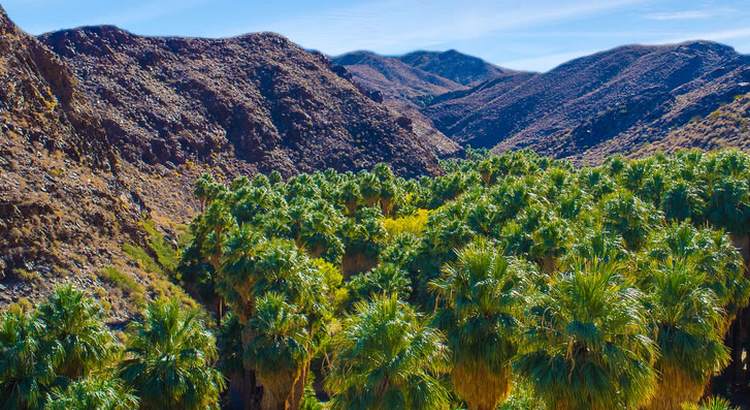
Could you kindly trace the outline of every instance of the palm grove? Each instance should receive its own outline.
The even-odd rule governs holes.
[[[597,167],[579,167],[523,151],[496,156],[471,150],[467,159],[443,162],[443,176],[402,179],[382,164],[367,172],[301,174],[284,182],[278,173],[237,178],[227,187],[204,175],[195,184],[202,211],[190,226],[191,241],[183,250],[175,279],[211,313],[191,310],[172,300],[154,300],[123,334],[114,335],[104,324],[99,304],[73,288],[61,288],[37,309],[10,309],[0,322],[0,391],[6,408],[177,408],[348,409],[638,409],[727,408],[721,400],[700,401],[712,390],[728,393],[747,384],[742,322],[750,291],[744,268],[750,254],[750,156],[734,150],[705,154],[693,150],[631,161],[616,157]]]

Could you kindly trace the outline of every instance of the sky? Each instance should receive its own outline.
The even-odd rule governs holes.
[[[442,50],[455,49],[504,67],[522,70],[546,71],[574,58],[626,44],[662,44],[701,39],[717,41],[734,47],[739,52],[750,55],[750,0],[497,0],[493,1],[403,0],[279,0],[273,1],[241,0],[0,0],[10,17],[25,31],[34,34],[87,25],[112,24],[141,35],[169,35],[207,37],[227,37],[251,32],[270,31],[282,34],[304,47],[335,55],[356,50],[369,50],[388,55],[402,54],[414,50]]]

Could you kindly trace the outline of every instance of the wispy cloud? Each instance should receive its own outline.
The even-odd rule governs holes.
[[[704,10],[686,10],[682,11],[678,11],[655,13],[651,13],[644,15],[645,19],[660,21],[685,20],[690,20],[705,19],[714,17],[718,14],[714,11]]]
[[[720,42],[725,41],[743,39],[750,39],[750,28],[743,27],[741,28],[736,28],[705,32],[697,32],[682,34],[669,38],[662,39],[655,42],[656,43],[676,43],[693,40],[707,40]]]
[[[30,32],[38,34],[58,29],[89,25],[108,24],[126,27],[163,18],[209,3],[211,0],[162,0],[157,2],[141,1],[131,1],[115,7],[108,7],[99,5],[87,8],[88,13],[78,13],[75,18],[67,21],[64,27],[56,26],[52,19],[43,23],[30,25],[25,28]],[[30,2],[24,6],[37,10],[38,13],[47,12],[61,6],[59,1],[47,0],[22,0]],[[72,7],[83,8],[85,3],[81,0],[73,1]],[[7,4],[14,5],[12,2]]]
[[[379,0],[357,5],[325,10],[316,13],[267,24],[260,29],[281,32],[307,47],[316,48],[331,54],[335,54],[357,49],[368,49],[388,53],[402,52],[408,49],[437,47],[448,42],[476,39],[500,31],[532,27],[585,17],[641,2],[644,0],[611,0],[606,2],[590,0],[525,2],[482,0],[462,3],[447,0],[422,1],[418,0]],[[217,34],[222,35],[238,34],[249,29],[245,27]]]
[[[595,53],[601,50],[590,49],[586,50],[581,50],[566,52],[548,54],[529,58],[525,58],[502,62],[497,65],[504,67],[514,69],[544,72],[548,71],[564,63],[577,58]]]

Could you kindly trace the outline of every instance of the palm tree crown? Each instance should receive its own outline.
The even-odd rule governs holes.
[[[126,352],[128,357],[121,365],[120,375],[129,385],[133,386],[141,401],[141,407],[145,409],[193,409],[218,408],[219,394],[224,386],[224,381],[220,373],[211,367],[217,355],[214,337],[205,328],[196,311],[186,309],[174,300],[159,300],[149,305],[143,319],[134,323],[129,330],[129,335]]]
[[[436,376],[445,369],[447,353],[441,333],[424,325],[422,320],[411,307],[393,296],[381,296],[369,303],[361,302],[357,305],[355,313],[345,321],[342,332],[336,336],[333,342],[334,357],[331,370],[326,380],[327,389],[333,394],[332,409],[446,409],[448,404],[448,394]]]
[[[601,410],[619,408],[637,408],[651,397],[656,373],[651,366],[656,354],[654,343],[649,336],[650,332],[640,292],[627,284],[623,278],[623,268],[615,262],[606,263],[595,259],[575,263],[551,282],[549,292],[539,295],[529,312],[531,322],[525,334],[524,350],[516,360],[514,368],[530,381],[537,395],[545,399],[551,409],[563,410],[584,409]]]
[[[499,402],[506,397],[510,389],[511,375],[510,363],[518,348],[517,344],[521,329],[518,318],[524,304],[529,266],[512,259],[506,259],[488,240],[478,239],[459,252],[456,261],[446,266],[442,277],[430,283],[440,299],[435,323],[446,332],[448,345],[451,351],[452,381],[457,392],[469,405],[470,409],[494,410]]]

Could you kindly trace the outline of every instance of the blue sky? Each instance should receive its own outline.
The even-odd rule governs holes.
[[[663,44],[695,39],[715,40],[732,46],[740,52],[750,54],[750,6],[747,0],[522,0],[468,1],[366,0],[356,1],[290,0],[286,1],[224,0],[0,0],[11,18],[25,30],[33,34],[84,25],[113,24],[139,34],[222,37],[260,31],[273,31],[283,34],[301,45],[334,55],[348,51],[366,49],[386,54],[398,54],[418,49],[439,50],[454,49],[483,58],[495,64],[517,69],[544,71],[573,58],[625,44]]]

